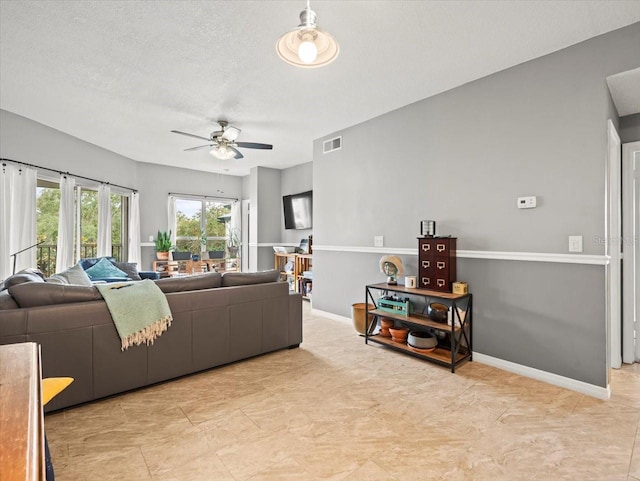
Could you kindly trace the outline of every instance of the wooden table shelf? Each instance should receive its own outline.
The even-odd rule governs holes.
[[[384,345],[400,351],[409,354],[422,358],[427,358],[435,361],[444,366],[451,366],[452,362],[452,351],[443,347],[438,347],[430,352],[418,352],[411,349],[407,344],[403,344],[396,342],[389,338],[378,335],[373,335],[368,338],[369,341]],[[467,354],[466,352],[458,352],[453,361],[454,363],[458,363],[464,360]]]
[[[432,320],[423,314],[412,314],[408,316],[399,315],[385,310],[377,309],[369,310],[369,315],[373,315],[392,319],[434,329],[450,332],[453,330],[458,331],[461,329],[459,325],[454,327],[444,323],[439,323]]]
[[[45,471],[44,425],[42,404],[40,350],[35,342],[0,345],[0,433],[0,479],[6,480],[45,481]]]
[[[449,367],[453,373],[458,365],[466,361],[472,360],[472,294],[456,294],[418,288],[408,288],[401,284],[395,285],[380,283],[366,286],[365,291],[366,316],[365,343],[372,342],[406,354]],[[416,330],[430,331],[438,336],[438,346],[431,352],[413,350],[408,344],[395,342],[391,338],[380,336],[376,330],[382,318],[393,320],[397,324]],[[401,302],[406,303],[405,298],[409,298],[411,305],[423,303],[425,307],[431,302],[445,303],[449,308],[451,315],[450,324],[437,322],[431,319],[420,310],[416,312],[408,311],[410,315],[406,315],[401,311],[392,311],[380,308],[376,299],[390,294],[402,295]],[[393,304],[393,300],[387,300],[386,304]],[[369,304],[373,304],[374,309],[369,309]]]

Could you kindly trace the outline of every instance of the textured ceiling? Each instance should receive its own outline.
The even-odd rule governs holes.
[[[620,116],[624,116],[634,114],[640,112],[640,67],[635,69],[614,75],[607,78],[607,82],[615,105]]]
[[[305,1],[205,1],[173,0],[29,1],[0,0],[0,107],[138,161],[158,163],[215,172],[227,169],[231,175],[246,175],[254,165],[283,168],[312,160],[312,140],[473,80],[640,20],[640,1],[311,1],[320,25],[340,42],[341,54],[333,64],[319,69],[298,69],[279,60],[273,48],[278,37],[298,24]],[[201,144],[199,140],[169,133],[173,129],[209,136],[217,119],[225,119],[242,130],[239,141],[273,143],[273,151],[243,150],[244,160],[215,160],[206,151],[182,152],[186,148]]]

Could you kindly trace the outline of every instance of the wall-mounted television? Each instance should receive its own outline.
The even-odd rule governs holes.
[[[312,208],[313,204],[312,197],[312,191],[308,191],[306,192],[283,196],[283,209],[284,213],[285,229],[308,229],[312,228]]]

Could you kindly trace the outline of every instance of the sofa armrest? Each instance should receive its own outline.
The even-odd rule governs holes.
[[[139,271],[138,274],[140,275],[141,279],[148,279],[155,280],[160,279],[160,275],[158,272],[152,271]]]
[[[132,281],[132,279],[127,277],[128,278],[118,277],[103,277],[105,278],[100,278],[92,279],[93,284],[94,283],[108,283],[121,282],[125,282]]]
[[[290,292],[289,295],[289,342],[289,347],[297,347],[302,342],[303,336],[303,330],[302,297],[300,293]]]

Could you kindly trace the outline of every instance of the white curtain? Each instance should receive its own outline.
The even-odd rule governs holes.
[[[111,223],[111,213],[110,186],[101,183],[98,190],[98,235],[97,256],[99,257],[112,255],[112,247],[111,238],[112,234]]]
[[[3,163],[0,175],[0,279],[4,279],[13,273],[14,258],[10,255],[28,248],[16,256],[16,272],[27,267],[36,267],[36,249],[30,247],[36,244],[36,196],[37,174],[36,170]]]
[[[240,239],[241,213],[241,206],[239,201],[235,201],[231,204],[230,219],[228,225],[230,232],[234,232],[237,238]]]
[[[168,198],[168,225],[167,230],[171,232],[171,243],[174,247],[176,244],[176,198],[170,195]]]
[[[130,210],[128,231],[129,235],[128,242],[128,256],[127,258],[128,262],[137,263],[140,269],[141,263],[140,227],[139,195],[137,192],[133,192],[130,197]]]
[[[60,178],[60,203],[56,259],[56,272],[61,272],[74,265],[74,251],[75,205],[75,194],[74,190],[75,186],[75,179],[70,178],[63,174]]]
[[[81,222],[79,221],[75,223],[76,239],[76,259],[80,259],[83,257],[82,246],[82,233]],[[81,219],[82,215],[82,188],[79,184],[76,189],[76,219]]]

